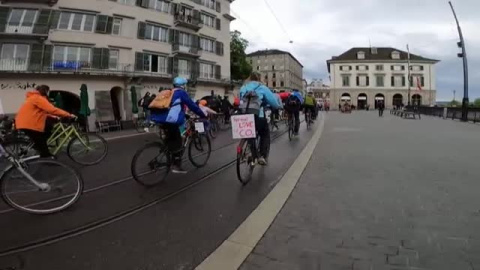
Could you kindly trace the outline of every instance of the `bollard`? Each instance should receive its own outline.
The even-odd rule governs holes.
[[[443,119],[446,119],[447,117],[447,108],[444,108],[443,113]]]

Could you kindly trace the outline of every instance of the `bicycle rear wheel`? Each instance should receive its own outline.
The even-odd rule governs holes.
[[[255,165],[255,161],[252,152],[249,140],[242,140],[237,147],[237,153],[236,166],[237,176],[238,180],[243,184],[241,185],[246,185],[250,182]]]
[[[208,136],[205,134],[196,133],[198,134],[193,135],[189,143],[188,150],[188,156],[190,161],[195,167],[200,168],[205,166],[208,161],[211,154],[211,142]]]
[[[97,164],[103,160],[106,156],[108,152],[108,145],[104,138],[96,134],[90,133],[83,133],[78,137],[74,137],[69,143],[67,149],[67,153],[70,158],[77,163],[83,165],[93,165]]]
[[[171,162],[170,157],[163,144],[157,142],[153,142],[146,145],[137,151],[132,160],[131,167],[131,172],[133,177],[135,181],[142,185],[147,187],[151,187],[159,184],[165,180],[168,175],[170,171],[170,166]]]
[[[81,175],[73,168],[54,160],[44,159],[38,159],[23,163],[20,168],[13,167],[4,174],[1,180],[1,195],[3,200],[10,206],[15,209],[25,212],[35,214],[49,214],[61,211],[69,207],[78,201],[83,191],[83,181]],[[37,181],[45,185],[45,189],[41,190],[27,178],[31,177]]]
[[[294,129],[293,125],[293,121],[294,120],[290,119],[288,121],[288,136],[290,141],[291,141],[294,135],[292,134],[294,133],[293,130],[294,132],[293,127]]]
[[[311,117],[310,113],[306,113],[308,114],[305,114],[305,120],[306,122],[307,130],[310,130],[311,128]]]
[[[215,120],[210,121],[209,134],[213,140],[214,139],[217,137],[217,136],[219,128],[218,122],[216,121],[219,121],[215,119]]]

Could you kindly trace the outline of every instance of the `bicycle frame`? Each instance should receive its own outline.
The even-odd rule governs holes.
[[[56,140],[60,139],[60,143],[57,146],[52,152],[53,155],[57,155],[58,153],[69,140],[73,137],[77,137],[84,146],[88,148],[88,146],[85,142],[81,137],[78,131],[73,125],[69,125],[68,127],[65,127],[65,125],[61,123],[59,123],[55,125],[55,126],[51,136],[50,137],[47,142],[47,143],[50,147]]]

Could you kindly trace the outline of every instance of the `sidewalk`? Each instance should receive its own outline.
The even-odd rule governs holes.
[[[358,270],[396,269],[467,270],[480,269],[480,200],[478,196],[480,174],[476,160],[480,147],[475,142],[480,134],[480,129],[471,125],[460,126],[454,122],[443,122],[427,119],[420,121],[411,121],[395,118],[388,115],[381,119],[372,114],[353,114],[349,116],[331,113],[326,123],[324,132],[303,174],[287,202],[270,227],[240,268],[242,270],[325,270],[349,269]]]

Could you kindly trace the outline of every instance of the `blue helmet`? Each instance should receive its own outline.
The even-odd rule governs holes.
[[[176,77],[175,79],[174,77],[173,84],[174,86],[183,87],[188,83],[188,80],[182,77]]]

